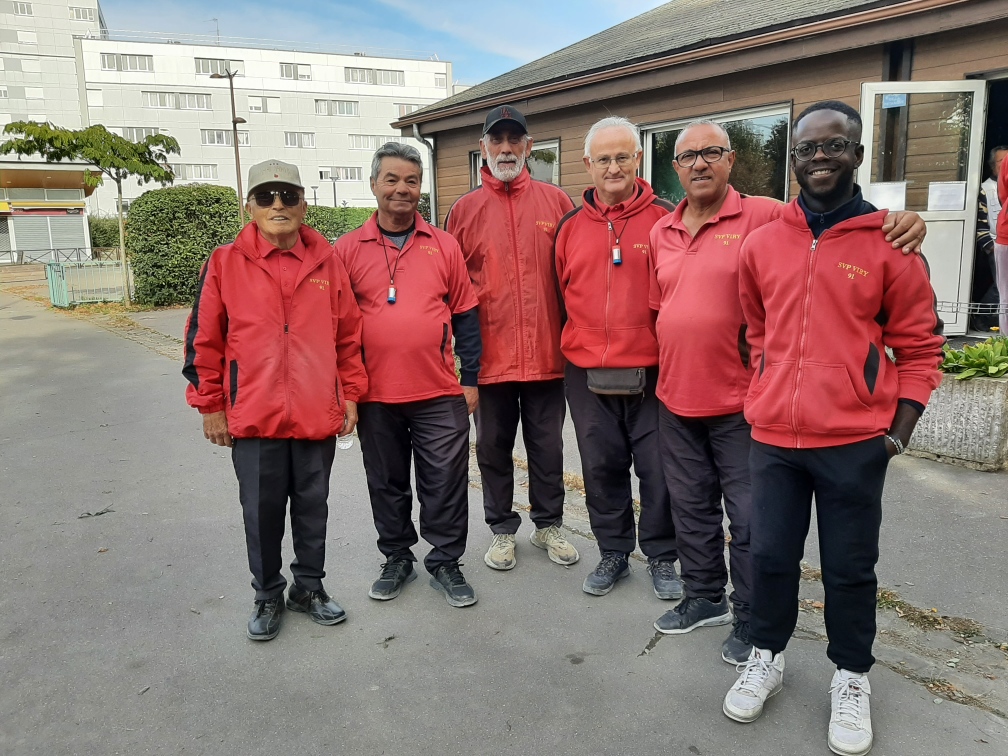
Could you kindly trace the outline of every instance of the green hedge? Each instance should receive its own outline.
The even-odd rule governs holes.
[[[371,216],[375,212],[375,208],[336,207],[309,205],[305,219],[305,223],[318,231],[332,242],[342,235],[363,225]]]
[[[228,187],[199,184],[150,189],[130,204],[128,233],[126,241],[127,253],[133,269],[136,302],[143,305],[163,306],[191,303],[194,297],[200,268],[215,248],[233,240],[240,229],[236,191]]]
[[[118,248],[119,244],[119,230],[117,217],[89,216],[88,221],[91,244],[92,248]]]

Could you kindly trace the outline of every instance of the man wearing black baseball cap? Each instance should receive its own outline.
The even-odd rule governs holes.
[[[560,351],[561,313],[553,266],[553,242],[557,223],[574,206],[564,190],[532,178],[525,165],[533,147],[525,116],[512,105],[501,105],[487,113],[480,148],[485,164],[481,171],[481,186],[457,200],[446,218],[446,229],[458,240],[479,300],[478,310],[483,348],[479,378],[479,404],[475,414],[477,433],[477,459],[482,477],[485,518],[494,537],[483,561],[494,570],[511,570],[515,565],[515,542],[521,516],[512,510],[514,487],[513,449],[520,420],[528,459],[531,518],[536,527],[529,540],[558,564],[571,565],[580,557],[561,532],[564,500],[562,430],[566,409],[563,385],[563,358]]]

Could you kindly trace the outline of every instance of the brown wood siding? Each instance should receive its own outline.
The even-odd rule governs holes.
[[[859,108],[861,82],[881,80],[884,58],[882,45],[822,56],[796,64],[783,64],[711,79],[703,82],[694,82],[608,99],[528,117],[530,133],[538,140],[560,139],[560,185],[579,203],[582,192],[590,183],[582,160],[584,138],[591,124],[610,113],[621,115],[645,126],[668,121],[707,117],[738,110],[791,103],[793,115],[815,101],[836,98]],[[437,133],[438,191],[439,219],[443,220],[452,203],[469,189],[469,152],[477,149],[481,130],[476,126]]]
[[[1008,68],[1008,18],[978,26],[917,38],[914,43],[912,81],[924,81],[961,80],[967,76],[998,71]]]

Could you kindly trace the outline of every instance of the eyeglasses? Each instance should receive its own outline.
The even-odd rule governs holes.
[[[614,157],[604,156],[597,158],[590,158],[592,163],[604,169],[608,169],[614,161],[619,168],[625,168],[632,164],[635,158],[637,153],[632,154],[620,154]]]
[[[720,161],[724,154],[731,151],[730,148],[718,146],[711,146],[698,151],[688,150],[678,154],[672,159],[683,167],[690,167],[694,165],[698,157],[702,157],[705,163],[714,163]]]
[[[252,197],[257,206],[261,208],[267,208],[273,205],[277,196],[279,196],[282,203],[285,207],[296,207],[302,200],[302,196],[300,192],[296,190],[261,190],[253,193]]]
[[[824,155],[829,158],[834,158],[838,157],[844,153],[850,145],[859,146],[860,143],[847,139],[837,137],[828,140],[823,143],[814,143],[810,141],[799,142],[791,151],[795,159],[802,162],[806,162],[813,159],[818,150],[821,148]]]

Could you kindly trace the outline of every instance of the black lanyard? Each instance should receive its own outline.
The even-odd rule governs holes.
[[[615,244],[611,246],[612,260],[614,265],[622,265],[622,257],[620,243],[620,238],[625,231],[630,219],[628,218],[624,223],[622,228],[618,234],[616,234],[612,221],[607,219],[608,229],[615,237]]]
[[[409,243],[411,235],[415,233],[415,226],[411,226],[406,232],[406,238],[403,243],[402,247],[399,247],[394,264],[390,264],[383,230],[379,226],[379,233],[383,248],[383,252],[390,281],[388,289],[387,302],[391,304],[395,304],[397,297],[397,290],[394,283],[394,277],[398,267],[398,263],[405,246]]]

